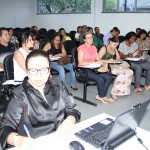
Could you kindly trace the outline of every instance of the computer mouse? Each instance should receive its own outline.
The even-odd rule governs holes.
[[[69,144],[69,148],[72,150],[85,150],[85,149],[81,143],[77,141],[71,141]]]

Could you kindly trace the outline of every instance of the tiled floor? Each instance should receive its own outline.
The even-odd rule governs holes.
[[[87,99],[96,103],[97,103],[97,105],[96,107],[79,101],[75,99],[78,108],[81,112],[81,121],[91,117],[102,113],[106,113],[115,117],[121,113],[127,110],[131,107],[141,102],[143,102],[149,99],[150,99],[150,91],[145,91],[144,90],[143,95],[139,95],[134,92],[134,88],[132,85],[131,94],[132,95],[128,96],[118,97],[118,99],[115,103],[111,104],[104,104],[100,102],[96,102],[95,97],[97,93],[97,91],[96,86],[89,86],[88,89],[87,95]],[[148,108],[144,116],[140,125],[141,128],[145,129],[150,131],[150,123],[149,119],[150,113],[150,106],[148,106]],[[72,94],[78,96],[82,97],[83,91],[83,85],[79,83],[77,83],[78,91],[74,91],[70,88],[69,83],[69,81],[67,81],[67,87]],[[67,73],[67,79],[69,79],[69,73]],[[110,89],[108,93],[110,93],[111,87],[110,88]],[[142,81],[144,82],[144,78]],[[109,94],[108,95],[109,97]]]

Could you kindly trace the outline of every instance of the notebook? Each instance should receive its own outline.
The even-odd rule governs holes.
[[[146,101],[138,104],[130,108],[130,109],[123,113],[117,116],[115,120],[111,119],[112,118],[107,118],[80,131],[75,133],[75,135],[83,140],[88,143],[93,145],[95,147],[100,150],[112,150],[120,144],[124,142],[126,140],[135,135],[135,131],[136,129],[139,125],[143,117],[150,102],[150,100],[148,100]]]

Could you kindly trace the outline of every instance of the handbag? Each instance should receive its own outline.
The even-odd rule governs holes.
[[[60,58],[57,62],[58,65],[65,65],[71,63],[71,61],[70,57],[66,55],[66,56]]]
[[[104,66],[99,67],[101,68],[95,69],[93,70],[97,73],[102,73],[109,72],[108,63],[104,64],[102,65]]]
[[[128,62],[124,61],[123,60],[122,64],[119,65],[122,66],[125,68],[130,68],[130,66]]]

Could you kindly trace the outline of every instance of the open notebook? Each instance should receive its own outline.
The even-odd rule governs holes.
[[[136,134],[135,130],[139,125],[143,117],[150,102],[150,100],[149,100],[142,103],[136,105],[131,108],[127,111],[117,116],[115,120],[110,119],[112,118],[107,118],[80,131],[74,134],[83,140],[91,144],[97,148],[97,149],[104,150],[112,150],[117,146],[123,142]]]

